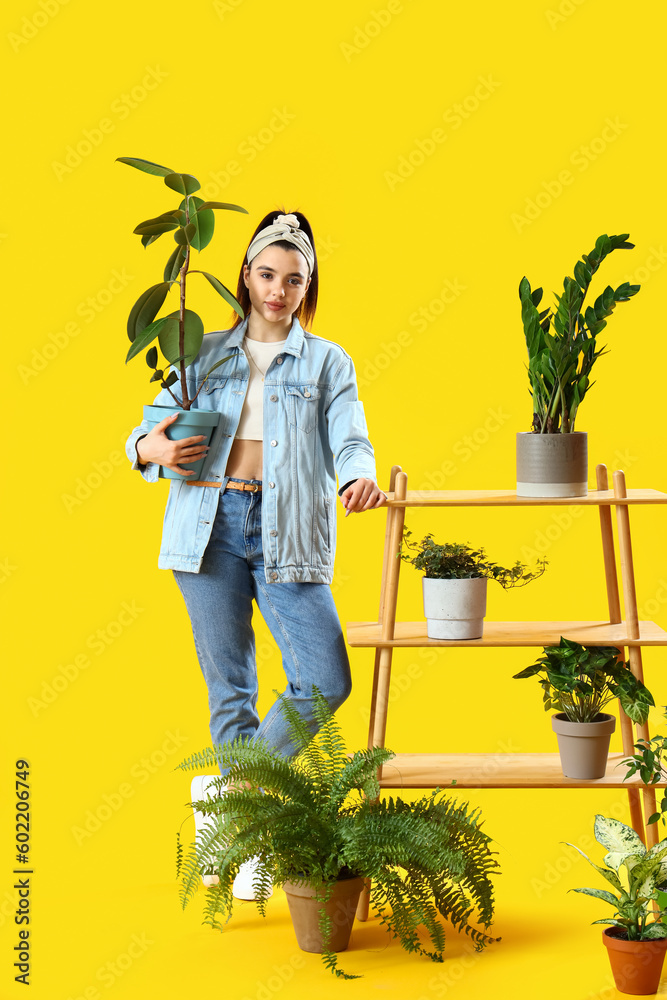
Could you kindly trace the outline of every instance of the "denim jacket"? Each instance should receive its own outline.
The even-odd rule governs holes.
[[[363,406],[358,397],[354,367],[350,357],[339,345],[304,331],[295,316],[285,345],[266,371],[263,392],[263,441],[262,540],[267,583],[284,582],[332,582],[336,533],[336,472],[341,485],[358,478],[376,478],[373,450],[368,438]],[[191,486],[184,480],[170,480],[158,566],[162,568],[199,573],[221,493],[226,485],[225,471],[248,386],[249,366],[241,345],[247,326],[247,317],[237,329],[206,334],[197,360],[187,369],[189,394],[194,395],[212,364],[229,354],[233,355],[207,379],[192,408],[220,411],[222,415],[212,437],[200,480],[221,482],[221,488]],[[138,464],[135,443],[150,430],[145,419],[129,436],[126,446],[127,456],[148,483],[158,481],[159,466],[154,463]],[[163,389],[155,399],[155,405],[174,405],[168,390]],[[178,382],[171,389],[180,398]]]

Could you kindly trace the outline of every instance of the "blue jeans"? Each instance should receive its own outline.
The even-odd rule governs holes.
[[[318,687],[334,712],[344,702],[351,690],[350,667],[341,627],[329,585],[316,583],[266,583],[261,536],[261,494],[230,489],[222,494],[200,573],[174,571],[175,579],[183,595],[191,621],[197,655],[208,688],[211,737],[215,745],[243,735],[262,737],[286,758],[296,753],[279,701],[275,702],[261,724],[256,709],[258,685],[252,619],[254,599],[281,652],[287,683],[284,695],[315,732],[317,727],[313,717],[312,684]],[[247,480],[231,479],[236,482],[260,482]]]

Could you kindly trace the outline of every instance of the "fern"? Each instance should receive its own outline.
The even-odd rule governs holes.
[[[321,693],[313,687],[314,717],[320,731],[314,736],[294,706],[283,698],[282,705],[294,745],[301,749],[293,760],[282,759],[268,744],[245,737],[196,753],[179,765],[181,769],[210,768],[213,763],[229,770],[224,780],[235,786],[220,795],[192,803],[209,821],[184,856],[179,839],[177,849],[183,907],[192,899],[202,874],[217,874],[220,882],[207,890],[203,922],[220,930],[233,914],[232,884],[241,864],[253,857],[258,859],[255,881],[258,908],[264,916],[271,885],[303,879],[315,888],[320,902],[320,927],[325,945],[322,957],[325,967],[339,978],[358,978],[341,971],[329,946],[332,925],[324,907],[338,878],[361,875],[372,880],[371,898],[384,925],[406,950],[441,962],[446,941],[441,917],[469,936],[478,950],[496,940],[486,932],[493,919],[494,901],[491,878],[499,868],[490,848],[490,837],[482,831],[479,811],[436,790],[412,802],[379,797],[378,769],[395,755],[382,746],[347,754],[338,724]],[[423,947],[418,929],[426,930],[432,947]]]

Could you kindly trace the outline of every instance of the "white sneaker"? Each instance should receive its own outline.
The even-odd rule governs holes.
[[[206,798],[213,800],[217,794],[214,783],[220,776],[218,773],[213,775],[197,775],[192,779],[191,786],[191,802],[202,800]],[[202,812],[194,810],[195,830],[195,835],[197,836],[203,831],[209,817],[205,816]],[[205,888],[219,883],[219,879],[218,875],[213,874],[209,875],[202,875],[202,881]]]
[[[233,884],[233,893],[234,897],[242,900],[254,901],[258,898],[253,883],[255,876],[259,866],[259,861],[258,857],[254,857],[241,865]],[[273,887],[271,887],[269,892],[267,898],[273,894]],[[212,877],[217,879],[217,875]]]

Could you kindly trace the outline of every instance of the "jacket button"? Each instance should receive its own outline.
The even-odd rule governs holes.
[[[278,574],[276,572],[272,572],[274,573],[271,573],[271,578],[272,580],[276,580],[278,578]]]
[[[271,530],[270,533],[271,536],[277,536],[278,533],[277,530]]]
[[[276,360],[277,365],[278,364],[282,364],[283,360],[283,358],[282,357],[278,357]]]
[[[269,488],[275,488],[275,483],[273,482],[268,482]]]
[[[306,398],[310,398],[311,393],[307,390],[304,391],[304,395]]]
[[[277,401],[278,398],[277,395],[271,395],[270,398],[271,401]]]
[[[270,443],[272,447],[276,447],[277,446],[277,442],[276,440],[272,440]]]

